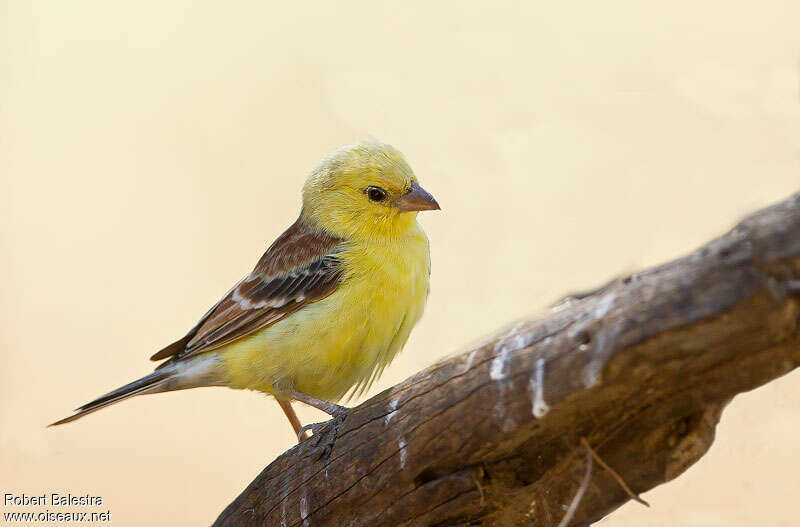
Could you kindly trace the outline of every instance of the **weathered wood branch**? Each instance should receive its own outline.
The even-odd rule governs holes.
[[[641,493],[678,476],[703,455],[711,445],[720,414],[731,398],[787,373],[800,363],[800,199],[800,194],[751,216],[725,235],[681,259],[613,281],[595,292],[569,297],[540,319],[523,321],[471,351],[436,364],[356,407],[343,422],[333,422],[319,435],[289,450],[269,465],[218,518],[214,526],[431,526],[435,525],[556,526],[562,520],[585,475],[587,455],[584,439],[613,472],[596,462],[570,525],[589,525],[631,499],[613,475],[615,471],[634,492]]]

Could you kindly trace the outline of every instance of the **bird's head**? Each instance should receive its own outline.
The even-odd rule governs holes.
[[[348,239],[367,237],[393,236],[400,237],[408,233],[415,224],[417,211],[439,210],[439,206],[435,199],[420,186],[416,177],[402,154],[390,145],[370,141],[343,147],[333,152],[309,175],[303,190],[303,215],[306,219],[332,233]]]

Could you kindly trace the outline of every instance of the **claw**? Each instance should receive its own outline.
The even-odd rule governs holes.
[[[302,427],[298,433],[298,438],[307,431],[311,431],[316,441],[313,446],[316,447],[322,443],[323,447],[318,459],[327,458],[332,451],[338,435],[339,428],[346,418],[348,414],[344,411],[329,421],[309,424]]]
[[[330,421],[325,422],[313,423],[305,425],[300,428],[297,433],[298,438],[298,442],[302,442],[310,437],[304,434],[307,432],[311,432],[315,438],[320,434],[322,430]]]

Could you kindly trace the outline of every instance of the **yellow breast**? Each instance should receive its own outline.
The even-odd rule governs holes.
[[[430,268],[428,241],[419,227],[411,230],[408,238],[361,241],[349,244],[339,256],[345,271],[340,285],[333,294],[304,308],[251,336],[226,346],[218,351],[227,383],[232,387],[249,389],[278,394],[296,390],[330,401],[340,400],[351,389],[355,392],[367,388],[404,345],[413,327],[421,317],[427,297]]]

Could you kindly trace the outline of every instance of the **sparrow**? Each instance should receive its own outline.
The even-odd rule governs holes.
[[[403,347],[423,313],[429,292],[430,258],[428,239],[417,221],[417,212],[441,209],[435,199],[422,188],[404,156],[394,147],[373,140],[336,149],[308,176],[302,191],[302,207],[298,219],[275,240],[252,269],[181,338],[154,354],[150,360],[161,361],[154,372],[106,394],[76,409],[73,414],[49,426],[62,425],[133,396],[208,386],[255,390],[275,397],[301,441],[309,428],[302,426],[291,405],[293,400],[308,404],[334,417],[345,416],[348,409],[335,403],[344,397],[364,393]]]

